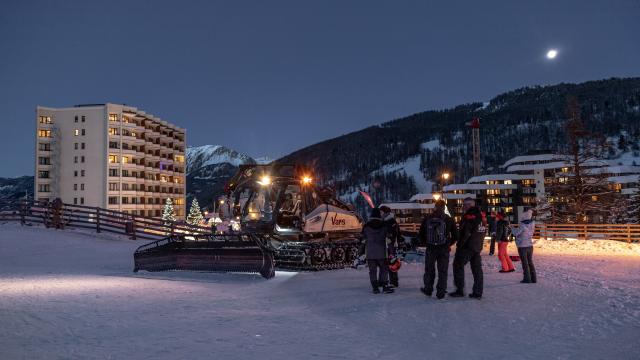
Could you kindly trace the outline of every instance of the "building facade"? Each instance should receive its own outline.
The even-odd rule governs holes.
[[[185,159],[186,135],[185,130],[134,107],[109,103],[105,104],[80,105],[68,108],[53,108],[38,106],[36,110],[35,186],[34,193],[37,200],[49,201],[59,197],[64,203],[99,207],[143,216],[160,217],[167,198],[172,198],[177,219],[184,219],[186,186],[185,175],[186,163]]]
[[[506,162],[502,167],[507,171],[502,174],[483,175],[470,178],[467,183],[444,186],[445,197],[447,193],[457,194],[473,193],[479,201],[481,209],[489,214],[503,211],[512,222],[518,221],[522,213],[544,200],[553,201],[563,201],[559,199],[548,199],[548,188],[556,183],[566,181],[567,177],[571,176],[571,171],[569,163],[563,155],[553,154],[532,154],[515,157]],[[596,160],[586,164],[586,172],[603,174],[608,179],[610,191],[617,192],[623,197],[628,197],[637,190],[636,186],[640,178],[640,166],[619,164],[612,160]],[[601,222],[602,218],[591,221]]]

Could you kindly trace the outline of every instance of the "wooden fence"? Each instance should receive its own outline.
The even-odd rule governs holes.
[[[198,235],[210,235],[212,231],[211,227],[196,226],[175,222],[167,222],[160,219],[130,214],[101,208],[78,205],[64,204],[55,205],[51,202],[44,202],[29,200],[19,201],[0,201],[0,222],[19,222],[23,225],[38,224],[59,229],[70,228],[82,228],[95,230],[97,233],[106,232],[128,235],[132,240],[143,239],[156,240],[168,236],[180,233]]]
[[[604,239],[631,242],[640,242],[640,224],[554,224],[536,223],[536,230],[534,234],[534,238],[553,239],[551,240],[562,239],[577,239],[581,240]],[[400,224],[401,231],[408,234],[417,234],[421,224],[413,223]]]

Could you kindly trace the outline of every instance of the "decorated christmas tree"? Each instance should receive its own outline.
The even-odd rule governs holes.
[[[167,223],[176,221],[173,205],[172,199],[171,198],[167,198],[165,204],[162,216],[162,219]]]
[[[194,198],[191,205],[189,215],[188,213],[187,220],[186,220],[188,224],[193,225],[197,225],[201,223],[203,219],[203,217],[198,201]]]

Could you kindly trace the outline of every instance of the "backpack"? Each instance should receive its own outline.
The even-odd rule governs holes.
[[[426,245],[444,245],[448,243],[446,236],[446,223],[444,218],[435,217],[427,218],[426,225],[427,226],[426,233]]]

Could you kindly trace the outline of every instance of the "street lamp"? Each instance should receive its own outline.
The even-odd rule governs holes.
[[[434,193],[432,196],[433,200],[436,201],[440,200],[441,196],[439,193]]]

